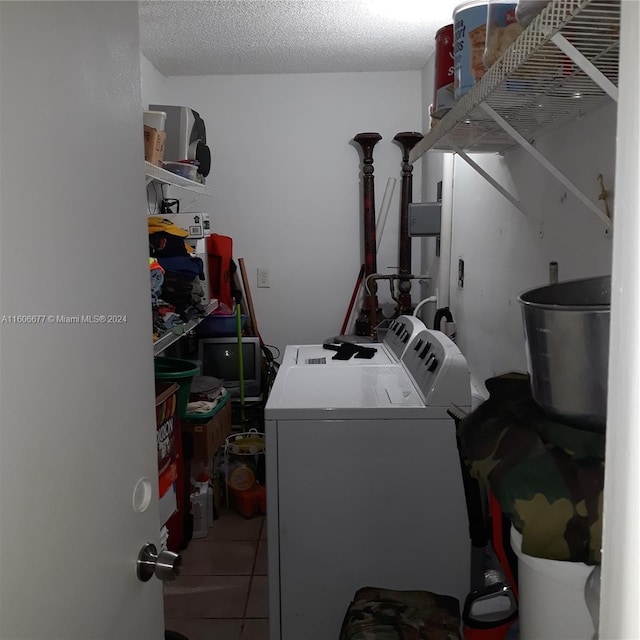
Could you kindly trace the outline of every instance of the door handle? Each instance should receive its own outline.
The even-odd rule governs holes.
[[[154,575],[159,579],[163,581],[168,581],[176,579],[179,576],[182,563],[182,558],[179,554],[169,551],[161,551],[159,554],[155,545],[151,543],[147,543],[141,550],[137,561],[137,576],[140,581],[145,582],[149,581]]]

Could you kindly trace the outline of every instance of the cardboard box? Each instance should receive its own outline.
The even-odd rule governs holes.
[[[224,406],[210,419],[206,422],[187,422],[185,428],[193,434],[193,459],[196,460],[208,461],[212,459],[216,451],[224,445],[226,437],[230,435],[232,430],[231,409],[231,403],[227,394]]]
[[[158,166],[162,166],[166,136],[165,132],[144,125],[145,160]]]

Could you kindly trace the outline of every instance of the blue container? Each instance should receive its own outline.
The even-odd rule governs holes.
[[[487,1],[473,0],[457,6],[453,13],[454,29],[454,99],[458,99],[472,88],[475,83],[484,75],[485,69],[483,60],[485,48],[488,5]]]
[[[233,336],[237,336],[237,320],[235,314],[225,315],[227,314],[211,314],[203,319],[203,320],[196,328],[196,334],[198,338]],[[247,315],[241,315],[241,324],[243,330],[247,319]]]

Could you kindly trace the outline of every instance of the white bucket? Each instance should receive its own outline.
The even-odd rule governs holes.
[[[520,624],[520,640],[548,640],[552,639],[573,640],[592,640],[595,631],[593,622],[586,604],[584,591],[586,580],[594,568],[582,563],[564,562],[532,557],[521,552],[522,535],[512,526],[511,531],[511,545],[518,559],[519,616]]]

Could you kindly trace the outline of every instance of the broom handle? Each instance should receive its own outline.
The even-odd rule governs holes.
[[[253,302],[248,280],[244,258],[239,258],[238,261],[239,264],[246,302],[254,334],[259,338],[261,348],[265,345],[260,334],[257,324]]]
[[[244,370],[243,357],[242,334],[241,308],[237,303],[235,309],[236,313],[237,345],[238,345],[238,366],[240,389],[240,403],[241,421],[244,425],[245,388],[244,390]]]
[[[363,279],[365,267],[364,262],[361,266],[356,282],[344,320],[341,328],[340,335],[345,335],[347,328],[358,293]]]

